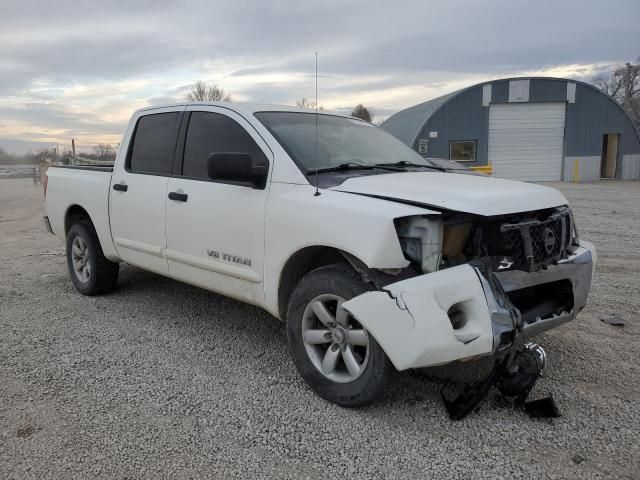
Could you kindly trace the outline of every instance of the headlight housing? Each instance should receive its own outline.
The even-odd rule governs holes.
[[[437,271],[440,265],[442,256],[443,226],[442,221],[439,217],[417,216],[400,218],[395,221],[396,229],[402,250],[406,258],[418,264],[424,273],[429,273]]]
[[[579,236],[573,213],[572,211],[570,214],[571,234],[571,236],[572,244],[576,246],[580,245],[579,244]]]
[[[458,223],[456,224],[449,224],[444,227],[442,252],[443,256],[454,258],[463,255],[463,250],[468,240],[472,227],[472,223]]]

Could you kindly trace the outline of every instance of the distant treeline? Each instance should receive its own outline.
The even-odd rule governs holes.
[[[8,152],[0,147],[0,165],[33,165],[48,161],[66,161],[71,155],[70,151],[59,153],[57,149],[53,148],[48,149],[46,148],[20,155]],[[95,153],[82,153],[81,157],[94,160],[111,161],[115,160],[116,153],[114,149],[111,145],[100,144],[93,148]]]
[[[54,149],[44,149],[20,155],[7,152],[4,149],[0,148],[0,165],[18,165],[37,164],[46,160],[49,159],[53,160],[58,158],[58,152]]]

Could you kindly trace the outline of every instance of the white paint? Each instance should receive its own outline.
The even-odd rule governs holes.
[[[282,270],[287,261],[295,252],[309,246],[325,246],[337,248],[354,256],[371,268],[403,268],[409,264],[402,253],[394,224],[394,218],[437,213],[426,209],[332,190],[323,190],[320,196],[314,196],[315,188],[310,185],[304,186],[272,182],[266,209],[265,256],[265,308],[278,317],[277,294]]]
[[[493,177],[531,181],[561,181],[564,138],[565,102],[557,103],[496,104],[490,105],[489,118],[489,135],[488,158],[493,167]]]
[[[490,105],[492,98],[492,84],[485,84],[483,87],[482,106],[486,107]]]
[[[567,102],[570,103],[575,103],[576,91],[576,84],[572,82],[567,82]]]
[[[511,80],[509,83],[509,102],[528,102],[529,98],[530,81],[527,79],[524,80]]]
[[[67,240],[64,223],[67,212],[72,206],[77,205],[85,209],[91,218],[106,257],[112,260],[119,260],[118,254],[112,240],[109,219],[108,199],[111,179],[111,174],[107,172],[54,168],[47,169],[48,182],[45,207],[54,234],[63,241]]]
[[[391,361],[398,370],[427,367],[475,357],[490,353],[494,345],[490,315],[482,286],[474,269],[467,264],[416,277],[393,284],[383,288],[391,294],[380,291],[368,292],[344,303],[343,307],[355,317],[379,343]],[[459,305],[466,319],[465,327],[454,330],[447,312],[453,305]]]
[[[640,154],[630,154],[628,155],[624,155],[622,161],[622,165],[621,180],[640,180]]]
[[[265,206],[268,190],[261,190],[248,187],[201,180],[195,180],[177,177],[168,179],[168,192],[180,192],[188,195],[187,203],[166,199],[166,247],[172,254],[169,260],[169,272],[172,277],[207,288],[226,295],[239,298],[255,303],[262,300],[263,288],[261,284],[263,276]],[[269,147],[246,120],[235,112],[217,107],[198,105],[188,107],[186,111],[204,111],[227,115],[245,129],[266,155],[269,163],[273,165],[273,155]],[[224,254],[250,259],[251,265],[232,263]],[[215,259],[208,256],[207,250],[219,251],[219,258]],[[226,282],[225,274],[246,282]],[[210,272],[216,272],[223,275],[215,275]]]
[[[426,171],[424,172],[399,173],[351,178],[331,189],[341,191],[399,199],[451,210],[490,216],[554,207],[568,203],[565,197],[557,190],[544,186],[481,176]]]
[[[127,172],[125,166],[126,155],[133,130],[139,118],[146,112],[142,111],[133,115],[128,132],[123,142],[126,148],[121,147],[117,157],[112,178],[112,184],[121,183],[129,186],[126,192],[109,189],[110,215],[111,232],[113,237],[126,240],[116,245],[119,258],[129,263],[162,274],[168,274],[168,264],[165,256],[156,254],[157,249],[164,251],[165,245],[165,205],[167,198],[168,177]],[[152,113],[164,113],[184,110],[184,107],[155,108]]]
[[[46,208],[55,234],[64,239],[64,216],[70,206],[76,204],[86,208],[95,226],[105,254],[113,261],[125,260],[134,265],[263,307],[279,318],[278,291],[284,266],[296,252],[308,247],[326,246],[342,250],[374,269],[399,269],[409,265],[401,250],[394,219],[426,215],[437,223],[440,212],[428,206],[481,215],[497,215],[555,207],[568,203],[560,193],[548,187],[486,177],[428,171],[385,174],[352,178],[331,189],[322,189],[320,195],[266,129],[255,118],[252,112],[264,110],[298,111],[294,108],[222,103],[144,109],[135,113],[123,140],[113,173],[50,168]],[[492,340],[487,306],[479,279],[471,267],[464,265],[389,285],[387,292],[371,292],[346,303],[381,344],[398,369],[437,364],[484,354],[491,350]],[[263,190],[206,181],[128,173],[123,169],[134,123],[144,114],[188,109],[213,111],[230,116],[244,127],[263,150],[270,162],[268,186]],[[469,319],[464,327],[454,331],[447,315],[448,308],[458,302]],[[187,203],[168,200],[170,190],[188,194]],[[112,191],[113,183],[127,183],[128,192]],[[251,262],[236,262],[222,256],[226,253]],[[398,202],[393,199],[426,205],[422,207]],[[208,251],[218,252],[220,256],[209,255]]]
[[[114,237],[114,241],[117,246],[143,253],[149,254],[157,256],[162,256],[163,252],[163,248],[162,247],[149,244],[124,238],[118,237]]]

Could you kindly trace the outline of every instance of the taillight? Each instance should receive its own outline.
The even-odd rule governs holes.
[[[49,174],[45,173],[43,181],[44,196],[46,200],[47,189],[48,181],[48,175]]]

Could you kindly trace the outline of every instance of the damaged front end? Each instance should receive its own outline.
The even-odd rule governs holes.
[[[418,259],[426,251],[432,257],[420,261],[422,274],[384,285],[344,303],[343,307],[361,323],[382,347],[397,370],[427,367],[485,356],[494,356],[495,366],[488,377],[457,392],[449,387],[443,389],[443,398],[452,419],[462,418],[476,407],[493,385],[505,395],[518,403],[523,403],[545,364],[544,350],[526,340],[536,335],[573,319],[584,306],[590,286],[595,254],[593,245],[579,241],[573,230],[569,210],[560,210],[545,218],[516,223],[503,222],[497,226],[487,223],[471,227],[459,221],[455,236],[446,227],[428,232],[428,224],[401,229],[399,233],[415,235],[415,231],[421,232],[421,243],[408,251]],[[445,248],[438,250],[434,246],[444,238]]]

